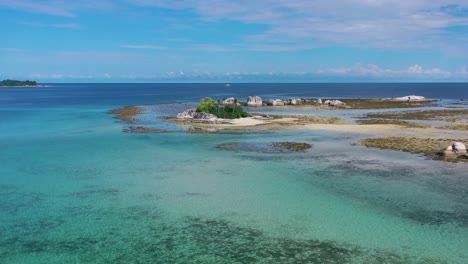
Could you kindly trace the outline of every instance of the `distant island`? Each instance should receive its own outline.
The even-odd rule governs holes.
[[[8,79],[0,82],[0,87],[35,87],[39,86],[37,82],[35,81],[25,80],[27,81],[12,80]]]

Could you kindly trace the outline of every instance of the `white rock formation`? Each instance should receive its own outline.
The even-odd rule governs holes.
[[[236,101],[237,100],[233,97],[231,97],[226,99],[221,103],[224,105],[234,105]],[[237,103],[238,105],[240,104],[238,103]]]
[[[463,143],[459,142],[454,142],[453,144],[443,149],[440,153],[445,156],[459,155],[466,154],[467,154],[467,150],[465,145]]]
[[[325,100],[327,101],[323,102],[324,105],[335,106],[343,106],[347,105],[343,102],[339,100]]]
[[[285,102],[285,104],[290,105],[296,105],[300,104],[301,100],[302,99],[290,98],[292,99],[287,99]]]
[[[211,121],[215,121],[219,119],[218,117],[212,114],[207,113],[203,112],[197,112],[196,109],[190,109],[178,114],[177,114],[176,118],[179,119],[195,119]]]
[[[284,101],[283,101],[279,99],[276,99],[272,101],[272,105],[275,106],[283,106],[285,105]]]
[[[394,98],[393,99],[393,100],[398,101],[423,101],[428,99],[423,96],[409,95],[407,96],[400,97]]]
[[[189,109],[185,111],[178,114],[177,114],[176,118],[179,119],[193,119],[196,114],[197,113],[195,108],[193,109]]]
[[[247,106],[254,107],[262,106],[263,102],[262,103],[262,98],[258,96],[249,96],[247,102]]]
[[[284,106],[285,104],[285,102],[279,99],[272,99],[274,100],[269,100],[265,101],[267,102],[267,105],[272,106]]]

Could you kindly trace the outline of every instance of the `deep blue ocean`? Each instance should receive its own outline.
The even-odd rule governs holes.
[[[45,87],[40,89],[2,89],[0,100],[3,106],[13,106],[17,104],[26,104],[38,107],[81,105],[102,105],[145,104],[175,102],[197,102],[201,96],[209,96],[219,98],[235,96],[241,98],[254,94],[262,95],[267,98],[282,97],[323,97],[346,98],[388,98],[409,95],[422,95],[429,98],[444,99],[468,99],[468,83],[359,83],[323,83],[303,84],[299,83],[285,84],[267,84],[261,83],[247,84],[235,83],[228,87],[223,84],[209,83],[207,84],[49,84]]]
[[[145,106],[148,112],[141,116],[141,123],[165,127],[165,122],[158,117],[182,111],[207,95],[219,99],[233,96],[245,100],[248,95],[258,95],[264,98],[385,98],[416,95],[460,103],[460,99],[468,99],[468,84],[423,83],[419,84],[233,84],[229,86],[222,84],[51,84],[38,88],[0,88],[0,263],[280,263],[468,263],[468,164],[429,160],[422,156],[402,152],[367,148],[354,145],[359,140],[373,135],[348,131],[306,130],[293,130],[224,134],[192,134],[181,130],[171,133],[136,134],[122,132],[130,125],[107,114],[109,110],[128,105]],[[282,153],[248,150],[227,151],[216,147],[221,144],[234,142],[249,146],[264,146],[277,141],[305,142],[312,145],[312,149],[297,153]],[[350,118],[362,112],[345,110],[315,112],[299,110],[306,114],[335,115]]]

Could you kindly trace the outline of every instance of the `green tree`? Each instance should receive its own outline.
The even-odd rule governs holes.
[[[206,97],[202,99],[201,98],[199,106],[197,108],[197,112],[204,112],[214,114],[216,114],[218,110],[218,106],[215,101],[211,98],[210,97]]]

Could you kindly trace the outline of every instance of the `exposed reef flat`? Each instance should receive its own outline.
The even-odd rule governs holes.
[[[304,126],[314,124],[345,124],[348,122],[343,119],[335,117],[312,116],[300,115],[269,115],[269,118],[256,119],[258,118],[251,117],[229,120],[225,119],[214,122],[203,120],[192,120],[172,118],[167,118],[167,122],[173,122],[184,128],[191,127],[199,128],[201,130],[205,129],[212,132],[216,131],[237,130],[241,130],[248,131],[255,130],[259,131],[270,130],[297,129],[303,128]]]
[[[231,142],[227,143],[224,143],[217,146],[218,149],[221,149],[233,151],[257,152],[268,153],[284,153],[303,152],[311,148],[313,146],[307,143],[295,142]]]
[[[436,100],[431,99],[416,101],[400,101],[396,100],[374,99],[341,99],[342,102],[346,103],[350,109],[378,109],[401,108],[409,108],[429,106],[433,104]]]
[[[461,142],[467,145],[468,143],[468,139],[450,139],[442,138],[402,137],[387,137],[383,138],[368,138],[360,141],[356,144],[368,147],[396,150],[423,155],[431,159],[442,160],[452,162],[468,162],[468,156],[464,155],[458,156],[445,156],[437,155],[437,152],[441,149],[453,144],[453,142]]]
[[[446,110],[435,110],[413,111],[400,112],[384,113],[370,113],[366,114],[365,118],[395,119],[406,120],[429,120],[436,121],[455,122],[460,121],[468,117],[468,109],[448,109],[450,110],[444,109]]]
[[[136,106],[125,106],[125,107],[117,109],[111,110],[107,113],[109,113],[117,116],[114,117],[116,118],[129,123],[133,123],[137,122],[137,115],[144,113],[144,109],[140,107]]]
[[[142,126],[129,126],[128,128],[124,128],[122,131],[126,133],[166,133],[175,132],[173,131],[161,129],[153,128]]]
[[[432,126],[431,125],[413,122],[403,121],[399,120],[385,119],[360,119],[356,121],[356,122],[361,125],[396,125],[408,128],[429,128]]]

